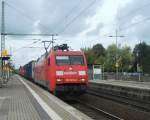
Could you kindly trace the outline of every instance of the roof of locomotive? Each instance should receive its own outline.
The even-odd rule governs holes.
[[[81,51],[64,51],[60,50],[54,51],[52,49],[51,53],[54,53],[56,55],[83,55],[83,52]]]

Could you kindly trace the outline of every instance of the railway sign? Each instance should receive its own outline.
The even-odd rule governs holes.
[[[119,66],[118,61],[115,65],[116,68],[120,67]]]
[[[8,51],[6,50],[2,50],[2,54],[3,58],[4,56],[8,56]]]

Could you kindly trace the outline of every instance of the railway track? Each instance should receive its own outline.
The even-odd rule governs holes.
[[[77,109],[81,111],[90,117],[95,120],[123,120],[123,119],[116,116],[105,111],[94,106],[87,103],[84,103],[84,101],[77,100],[73,100],[71,101],[67,101],[67,103],[71,105]]]
[[[99,97],[115,101],[116,102],[130,106],[139,110],[145,111],[146,112],[150,112],[150,103],[145,101],[134,99],[127,97],[114,94],[109,93],[105,92],[107,93],[102,92],[88,91],[87,90],[87,94],[88,94]]]
[[[99,108],[112,114],[116,116],[121,119],[121,118],[125,120],[149,120],[150,116],[150,112],[149,110],[150,106],[149,106],[150,104],[146,103],[137,104],[138,99],[136,102],[130,100],[130,101],[126,98],[113,95],[105,93],[103,94],[100,93],[102,92],[94,92],[96,91],[91,92],[87,91],[87,94],[84,95],[79,97],[78,99],[82,102],[89,105],[90,103],[90,106],[95,107],[99,109]],[[141,105],[145,104],[144,105],[144,106]],[[148,106],[145,105],[149,104],[148,105]]]

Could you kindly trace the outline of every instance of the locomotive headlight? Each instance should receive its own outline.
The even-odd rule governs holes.
[[[86,79],[81,79],[82,82],[86,81],[84,80]]]
[[[57,82],[61,82],[62,80],[61,79],[57,79]]]
[[[86,75],[86,71],[79,71],[79,75]]]
[[[64,75],[63,71],[56,71],[56,75],[60,76]]]

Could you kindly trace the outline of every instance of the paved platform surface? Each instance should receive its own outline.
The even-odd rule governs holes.
[[[150,90],[150,82],[140,82],[130,81],[116,80],[91,80],[90,83],[96,83],[105,84],[117,86],[121,86],[125,87],[134,88],[143,89]]]
[[[119,95],[125,97],[131,98],[133,99],[140,100],[148,102],[150,101],[150,82],[140,82],[130,81],[114,80],[93,80],[95,81],[90,81],[89,88],[88,86],[89,90],[100,92],[99,91],[107,93]]]
[[[90,118],[84,114],[72,107],[68,105],[54,96],[52,95],[48,92],[44,90],[30,82],[29,82],[23,78],[17,75],[14,75],[8,83],[7,86],[2,87],[4,88],[0,88],[0,120],[91,120],[91,118]]]
[[[11,79],[5,87],[4,85],[1,89],[0,87],[0,120],[41,120],[43,117],[46,120],[50,120],[50,118],[49,117],[37,102],[27,89],[19,80],[15,78],[15,76],[11,78]]]

